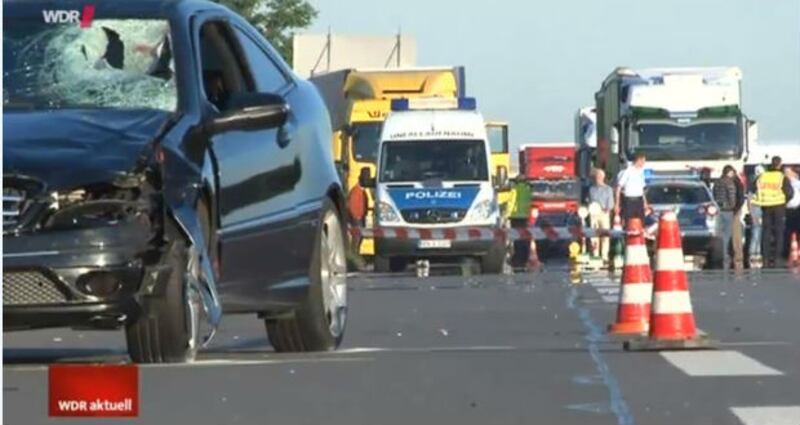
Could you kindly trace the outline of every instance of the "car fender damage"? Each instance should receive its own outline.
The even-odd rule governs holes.
[[[190,245],[190,265],[195,264],[198,269],[186,271],[194,278],[186,279],[186,283],[197,285],[196,289],[201,295],[204,307],[205,317],[209,329],[204,338],[204,345],[210,341],[222,317],[222,310],[217,291],[216,276],[211,260],[207,254],[209,251],[203,236],[202,226],[194,206],[184,204],[179,206],[169,207],[170,213],[180,228]]]

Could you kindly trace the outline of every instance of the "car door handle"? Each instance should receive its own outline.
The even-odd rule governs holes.
[[[293,124],[287,122],[287,123],[282,126],[278,129],[277,138],[277,143],[280,148],[285,148],[291,141],[295,133]]]

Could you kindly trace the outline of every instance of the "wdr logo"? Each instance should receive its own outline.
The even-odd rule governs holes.
[[[44,22],[50,24],[60,24],[71,23],[78,24],[82,28],[90,28],[95,12],[95,5],[85,5],[82,11],[74,10],[58,10],[54,9],[50,10],[42,10]]]

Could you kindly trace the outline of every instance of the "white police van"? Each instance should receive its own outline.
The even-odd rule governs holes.
[[[482,116],[476,109],[475,98],[418,98],[392,100],[392,109],[383,126],[378,157],[378,166],[375,181],[366,184],[375,187],[375,202],[376,223],[380,228],[437,229],[483,228],[493,230],[501,226],[501,221],[490,167],[491,153]],[[409,262],[420,259],[435,260],[459,260],[470,257],[479,259],[484,273],[498,273],[502,271],[505,254],[504,240],[474,240],[379,238],[376,242],[375,266],[377,271],[396,271],[404,269]]]

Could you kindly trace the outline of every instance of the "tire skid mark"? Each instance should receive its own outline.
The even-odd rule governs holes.
[[[588,343],[587,348],[591,358],[597,370],[609,392],[610,401],[610,408],[617,418],[618,425],[634,425],[635,421],[623,396],[618,382],[611,372],[607,362],[604,360],[599,348],[598,344],[605,341],[604,335],[600,327],[593,321],[590,311],[585,306],[576,305],[576,300],[578,296],[578,290],[573,286],[570,290],[567,300],[567,307],[572,310],[576,311],[584,327],[587,329],[588,333],[585,338]]]

